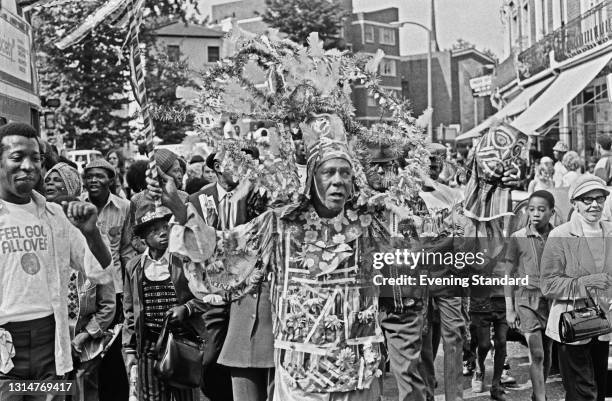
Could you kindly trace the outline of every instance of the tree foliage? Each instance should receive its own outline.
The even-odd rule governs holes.
[[[49,98],[60,98],[61,104],[56,111],[57,132],[65,134],[69,141],[77,140],[76,147],[104,149],[123,142],[129,139],[127,107],[129,101],[125,88],[127,69],[124,64],[119,63],[119,53],[123,38],[122,32],[107,26],[101,26],[79,43],[65,50],[60,50],[55,46],[55,42],[89,14],[93,8],[90,2],[68,2],[60,8],[48,8],[40,10],[33,19],[40,85],[40,94]]]
[[[158,43],[154,42],[147,46],[146,65],[147,74],[145,81],[155,127],[156,135],[163,140],[163,144],[174,144],[181,143],[187,131],[193,127],[193,121],[187,114],[186,105],[175,96],[177,86],[196,86],[191,79],[186,60],[170,61],[166,52]]]
[[[309,36],[311,32],[318,32],[321,39],[326,43],[334,43],[339,35],[346,12],[341,6],[333,1],[327,0],[266,0],[267,9],[262,16],[263,21],[283,33],[287,34],[290,39],[298,43],[306,45]]]
[[[126,36],[126,30],[119,30],[102,23],[80,42],[64,50],[57,49],[54,44],[82,22],[99,6],[99,2],[72,1],[58,7],[40,8],[33,13],[33,22],[41,96],[61,99],[61,105],[56,111],[56,132],[64,133],[69,141],[75,141],[78,148],[93,148],[105,150],[131,140],[128,122],[137,117],[126,114],[130,100],[129,71],[126,54],[120,50]],[[188,4],[193,10],[197,5],[197,0],[146,0],[145,18],[140,37],[145,47],[145,59],[147,63],[147,82],[150,102],[173,110],[181,106],[175,98],[162,89],[190,83],[183,69],[179,64],[174,71],[171,66],[163,65],[164,59],[155,47],[155,39],[152,32],[159,24],[169,20],[190,19],[185,11]],[[186,121],[171,121],[155,121],[157,135],[168,143],[180,142],[186,128]]]

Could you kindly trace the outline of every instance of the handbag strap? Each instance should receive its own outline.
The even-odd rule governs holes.
[[[572,310],[575,310],[575,304],[576,296],[575,298],[576,288],[576,283],[577,279],[573,279],[571,282],[570,289],[570,297],[572,300]],[[568,310],[569,303],[566,303],[566,307],[565,312],[569,311]]]
[[[155,351],[156,355],[160,355],[164,347],[164,346],[167,342],[168,337],[170,333],[169,324],[169,316],[165,316],[161,331],[160,336],[159,336],[155,347]]]
[[[591,302],[592,306],[596,306],[599,304],[595,303],[594,299],[591,294],[588,288],[588,287],[585,286],[585,290],[587,295],[587,300]]]
[[[576,290],[577,282],[577,278],[572,280],[572,282],[570,286],[570,296],[572,299],[572,306],[575,311],[576,295],[577,291]],[[587,295],[586,301],[586,305],[588,308],[590,302],[592,307],[593,306],[597,306],[598,305],[595,301],[592,295],[587,286],[585,286],[585,291]],[[566,312],[568,307],[566,303]]]

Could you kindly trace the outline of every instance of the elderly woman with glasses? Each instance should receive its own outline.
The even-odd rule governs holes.
[[[554,301],[547,321],[546,335],[558,343],[559,357],[559,364],[567,401],[605,400],[608,349],[610,338],[609,334],[570,343],[563,342],[560,335],[559,322],[564,311],[585,307],[588,295],[587,290],[608,315],[612,281],[612,223],[602,220],[603,207],[609,192],[603,180],[592,175],[586,174],[577,178],[569,189],[569,197],[575,209],[570,221],[557,227],[550,232],[541,260],[541,281],[543,295]]]

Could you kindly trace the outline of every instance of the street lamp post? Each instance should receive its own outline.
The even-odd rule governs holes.
[[[432,92],[433,94],[432,85],[432,30],[424,25],[420,23],[409,21],[394,22],[393,24],[401,28],[402,26],[407,25],[414,25],[424,29],[427,33],[428,48],[427,55],[427,108],[431,110],[430,120],[428,126],[428,137],[430,141],[433,141],[433,109]]]

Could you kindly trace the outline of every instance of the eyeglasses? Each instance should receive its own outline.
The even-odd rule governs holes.
[[[588,205],[592,204],[594,201],[598,203],[599,204],[603,204],[605,201],[607,197],[603,195],[602,196],[592,197],[582,197],[578,199],[580,201]]]

